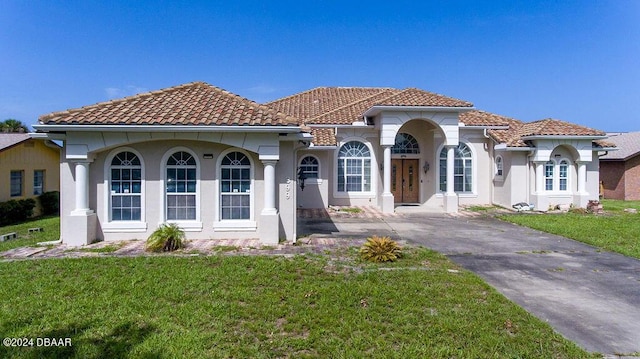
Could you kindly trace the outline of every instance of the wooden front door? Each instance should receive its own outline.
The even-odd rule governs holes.
[[[397,203],[419,203],[419,182],[418,159],[393,159],[391,165],[391,191],[394,196],[394,201]]]

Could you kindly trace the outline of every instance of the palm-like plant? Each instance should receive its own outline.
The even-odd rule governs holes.
[[[368,238],[365,244],[360,249],[360,255],[362,259],[373,262],[393,262],[402,256],[402,250],[398,243],[394,241],[390,238],[385,236],[381,237],[375,235]]]
[[[0,132],[11,133],[24,133],[29,132],[29,131],[26,125],[24,125],[21,121],[13,119],[7,119],[1,122],[0,123]]]
[[[149,237],[146,242],[146,250],[153,252],[164,252],[173,251],[184,248],[184,244],[183,242],[186,238],[184,231],[175,223],[168,224],[161,224]]]

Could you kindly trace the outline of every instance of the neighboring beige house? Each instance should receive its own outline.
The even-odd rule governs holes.
[[[61,234],[63,242],[79,245],[98,240],[145,238],[162,222],[177,222],[187,233],[188,238],[260,238],[263,243],[276,243],[280,240],[296,241],[296,208],[325,208],[330,205],[376,206],[388,214],[403,205],[421,206],[425,209],[453,213],[462,205],[531,203],[543,211],[557,204],[571,204],[584,207],[590,199],[598,199],[598,151],[602,149],[603,132],[552,119],[528,123],[476,110],[471,103],[417,89],[367,88],[317,88],[262,105],[201,82],[196,82],[131,97],[42,116],[35,128],[45,137],[64,141],[61,178]]]
[[[46,191],[59,191],[60,169],[60,147],[50,141],[43,141],[30,138],[30,133],[0,133],[0,203],[14,199],[18,200],[28,198],[35,198]],[[33,212],[37,214],[41,211],[37,205]]]
[[[640,132],[630,132],[628,133],[610,134],[608,141],[613,143],[617,147],[617,151],[609,152],[600,157],[600,178],[603,188],[603,197],[608,199],[631,200],[640,200]]]

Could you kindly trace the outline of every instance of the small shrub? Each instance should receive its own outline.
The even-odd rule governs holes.
[[[161,224],[149,237],[146,242],[146,250],[153,252],[164,252],[173,251],[184,248],[184,244],[183,242],[186,238],[183,230],[175,223],[169,224]]]
[[[367,242],[360,248],[360,255],[362,259],[373,262],[392,262],[401,257],[401,247],[394,241],[387,237],[372,236],[372,237],[367,238]]]
[[[59,191],[52,191],[46,192],[41,194],[38,198],[41,206],[43,215],[48,215],[59,214]]]
[[[28,198],[29,199],[16,200],[12,200],[5,202],[0,203],[0,226],[3,226],[20,222],[24,221],[33,215],[33,210],[36,203],[34,199]]]

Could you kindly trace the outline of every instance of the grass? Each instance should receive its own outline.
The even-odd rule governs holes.
[[[340,208],[339,212],[344,212],[354,214],[358,214],[363,212],[364,211],[360,208],[356,207],[347,207],[343,208]]]
[[[503,215],[497,218],[521,225],[574,239],[604,249],[640,259],[640,240],[637,239],[640,232],[640,214],[630,214],[622,211],[626,208],[635,208],[640,210],[640,201],[628,201],[602,200],[603,206],[606,214],[597,216],[590,214],[569,213],[557,214],[534,214],[526,213]]]
[[[283,257],[222,255],[190,257],[156,256],[152,257],[57,259],[0,263],[0,337],[71,338],[73,346],[15,348],[0,346],[0,358],[108,358],[115,357],[174,358],[178,357],[201,358],[306,358],[328,357],[339,358],[489,358],[502,357],[525,358],[576,358],[593,357],[556,333],[547,325],[506,299],[473,274],[461,269],[441,255],[423,248],[407,249],[401,261],[382,264],[365,263],[358,258],[358,248],[351,248],[329,255]]]
[[[59,230],[60,221],[58,216],[49,216],[45,217],[41,217],[29,220],[19,224],[0,227],[0,234],[5,234],[15,232],[18,234],[18,238],[10,240],[4,242],[0,242],[0,252],[15,248],[27,246],[34,246],[39,242],[58,240],[60,236],[60,228]],[[29,228],[34,228],[37,227],[43,228],[42,232],[27,233]]]

